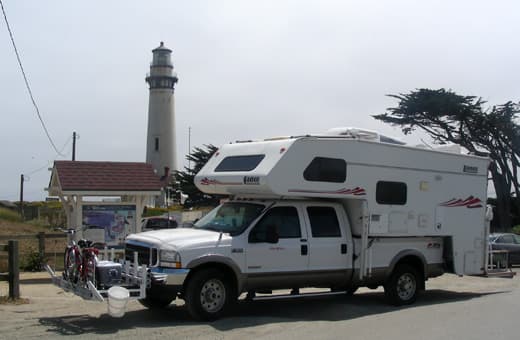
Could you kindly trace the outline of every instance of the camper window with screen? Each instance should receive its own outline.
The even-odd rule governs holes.
[[[407,187],[405,183],[400,182],[378,181],[376,189],[376,199],[377,203],[381,204],[396,205],[402,205],[406,204],[407,200]]]
[[[328,182],[341,183],[345,182],[346,178],[346,164],[345,160],[341,159],[330,158],[320,157],[315,157],[305,170],[303,175],[305,180],[310,181]]]
[[[216,172],[228,172],[249,171],[254,170],[264,158],[266,156],[262,154],[260,155],[231,156],[224,158],[220,163],[214,170]]]

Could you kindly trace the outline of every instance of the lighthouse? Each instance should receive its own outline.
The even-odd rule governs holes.
[[[174,87],[178,80],[171,59],[172,50],[164,46],[164,42],[160,42],[160,46],[152,50],[153,58],[150,67],[150,72],[145,79],[149,86],[149,99],[146,162],[152,164],[157,174],[161,176],[165,174],[165,168],[172,170],[177,170],[176,156],[175,120],[174,101]]]

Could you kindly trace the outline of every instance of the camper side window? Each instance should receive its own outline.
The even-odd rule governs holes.
[[[407,187],[405,183],[400,182],[378,181],[376,188],[376,200],[378,204],[397,205],[405,205],[407,201]]]
[[[317,206],[319,207],[308,207],[307,211],[309,218],[311,227],[312,237],[318,238],[335,237],[341,237],[341,233],[338,220],[335,209],[330,207]]]
[[[345,182],[346,178],[346,164],[345,160],[341,159],[330,158],[320,157],[315,157],[307,167],[304,171],[303,175],[305,180],[309,181],[328,182],[341,183]]]
[[[265,155],[261,154],[259,155],[230,156],[223,159],[218,166],[213,170],[216,172],[228,172],[247,171],[251,171],[255,169],[263,159],[264,159]]]

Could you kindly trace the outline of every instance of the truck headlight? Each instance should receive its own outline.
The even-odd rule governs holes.
[[[181,258],[179,253],[175,251],[171,250],[161,250],[160,253],[160,257],[159,266],[175,268],[181,268]]]

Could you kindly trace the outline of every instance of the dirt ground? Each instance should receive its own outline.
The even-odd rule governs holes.
[[[241,301],[228,316],[211,323],[201,323],[191,320],[181,301],[162,311],[151,311],[144,308],[136,301],[130,301],[125,316],[121,318],[113,318],[108,315],[106,303],[85,301],[52,285],[46,273],[24,273],[21,278],[21,295],[29,299],[29,303],[21,305],[0,305],[0,339],[28,339],[35,338],[52,339],[70,336],[75,338],[174,339],[246,339],[250,338],[289,339],[339,338],[362,339],[516,339],[520,338],[517,317],[520,307],[520,278],[508,279],[469,277],[457,277],[449,274],[427,281],[427,288],[415,305],[398,308],[386,305],[381,289],[374,290],[360,289],[353,297],[329,296],[251,302]],[[0,295],[7,295],[7,282],[0,282]]]

